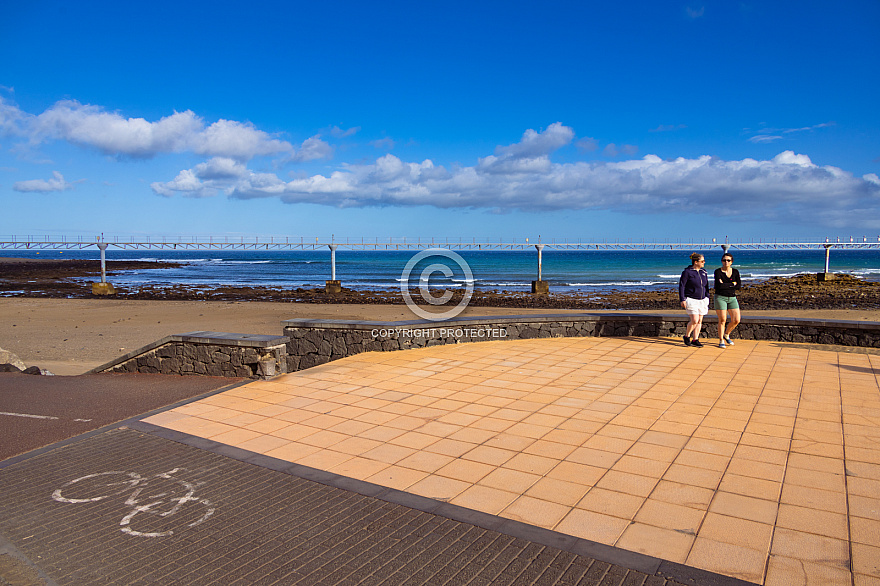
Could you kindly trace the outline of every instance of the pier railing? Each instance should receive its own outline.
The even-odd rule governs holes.
[[[755,240],[747,241],[619,241],[579,241],[547,239],[532,240],[528,239],[507,241],[471,238],[319,238],[275,236],[269,237],[197,237],[175,236],[146,237],[28,236],[0,236],[0,250],[75,250],[98,249],[100,244],[106,244],[108,249],[125,250],[225,250],[257,251],[276,250],[324,250],[328,248],[354,250],[423,250],[433,248],[443,248],[453,250],[483,250],[487,251],[530,250],[540,247],[546,250],[608,250],[628,251],[673,250],[692,251],[717,249],[750,250],[824,250],[833,249],[880,250],[880,236],[875,240],[865,236],[800,242],[796,241]]]

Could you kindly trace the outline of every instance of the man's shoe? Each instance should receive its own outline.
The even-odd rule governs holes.
[[[692,342],[689,336],[685,335],[684,337],[683,335],[683,341],[686,346],[690,346]]]
[[[726,349],[726,345],[724,341],[721,341],[719,344],[719,348],[724,349]]]
[[[732,346],[734,346],[734,344],[730,338],[727,334],[724,338],[725,341],[727,345]]]
[[[692,346],[699,347],[703,347],[703,344],[697,339],[695,339],[691,341],[690,345]]]

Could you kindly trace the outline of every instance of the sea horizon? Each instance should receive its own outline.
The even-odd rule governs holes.
[[[121,272],[108,279],[117,286],[128,287],[167,285],[203,286],[256,286],[290,288],[322,288],[331,277],[331,255],[329,250],[304,251],[298,250],[262,251],[220,250],[172,251],[143,250],[123,251],[109,249],[105,255],[112,266],[113,260],[178,262],[182,267],[167,269],[145,269]],[[689,252],[661,250],[627,251],[543,249],[542,258],[542,279],[548,281],[553,292],[586,294],[611,290],[666,290],[676,287],[682,270],[690,264]],[[470,280],[455,260],[433,256],[416,265],[409,278],[409,286],[418,286],[422,271],[427,264],[440,263],[449,267],[449,279],[434,271],[430,281],[431,287],[462,288],[471,280],[476,290],[518,292],[529,291],[532,281],[537,279],[538,256],[535,250],[480,251],[460,250],[455,252],[464,260],[473,275]],[[336,278],[347,288],[366,291],[400,289],[406,263],[418,252],[409,250],[381,251],[338,249],[336,253]],[[777,277],[790,277],[824,271],[825,251],[809,250],[737,250],[733,246],[734,264],[747,285]],[[880,250],[832,250],[829,271],[880,282]],[[39,259],[100,259],[99,250],[6,250],[0,256]],[[715,268],[720,267],[721,246],[715,252],[703,251],[710,279]]]

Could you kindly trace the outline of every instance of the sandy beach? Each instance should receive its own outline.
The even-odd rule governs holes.
[[[101,274],[99,261],[0,258],[0,293],[10,296],[0,297],[0,347],[15,354],[29,366],[34,365],[58,375],[78,375],[168,335],[200,330],[238,333],[281,335],[281,321],[297,318],[397,321],[416,319],[397,291],[364,292],[346,289],[342,295],[330,296],[319,290],[287,290],[269,287],[192,287],[157,286],[100,299],[92,295],[90,284],[75,278]],[[844,277],[827,284],[817,284],[814,276],[803,275],[791,278],[774,278],[742,289],[743,316],[769,316],[868,321],[880,321],[880,283]],[[522,293],[476,292],[462,316],[478,316],[623,311],[641,313],[670,313],[679,312],[677,292],[672,288],[665,290],[605,291],[597,295],[557,294],[538,296]],[[108,274],[139,268],[169,265],[173,263],[119,261],[108,264]]]
[[[395,321],[415,319],[406,306],[394,305],[285,303],[254,301],[155,301],[104,299],[55,299],[18,297],[0,299],[0,347],[15,353],[28,365],[37,365],[58,375],[76,375],[168,335],[199,330],[257,334],[280,334],[282,320],[299,318]],[[880,310],[751,310],[745,309],[744,316],[758,315],[866,321],[880,321]],[[468,307],[462,315],[507,315],[561,313],[579,313],[585,310],[533,309],[502,307]],[[657,313],[653,310],[642,313]]]

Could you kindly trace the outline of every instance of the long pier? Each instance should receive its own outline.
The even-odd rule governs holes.
[[[880,236],[875,240],[866,237],[803,242],[762,240],[754,241],[686,241],[670,242],[648,241],[598,241],[582,242],[545,240],[500,241],[454,238],[381,238],[309,239],[302,237],[113,237],[105,239],[101,237],[35,236],[0,236],[0,250],[83,250],[103,247],[118,250],[237,250],[245,251],[346,249],[351,250],[423,250],[433,248],[443,248],[451,250],[478,250],[493,251],[542,249],[565,250],[617,250],[622,251],[679,250],[686,251],[718,249],[753,250],[824,250],[835,249],[880,250]]]
[[[0,250],[85,250],[94,247],[100,250],[101,268],[101,282],[93,284],[93,293],[108,294],[113,292],[112,285],[106,282],[106,252],[108,248],[119,250],[196,250],[219,251],[230,250],[253,251],[290,250],[330,250],[331,278],[327,283],[327,292],[338,292],[341,283],[336,280],[336,249],[384,251],[443,249],[465,251],[506,251],[535,249],[537,253],[537,281],[532,282],[533,292],[548,292],[548,285],[542,278],[542,253],[545,248],[560,251],[571,250],[652,251],[669,250],[694,251],[720,248],[725,252],[731,249],[742,250],[825,250],[825,276],[830,277],[830,249],[880,250],[880,237],[869,242],[868,237],[830,240],[809,242],[746,241],[742,242],[717,241],[683,242],[619,242],[598,242],[542,241],[530,242],[528,238],[521,242],[509,242],[471,239],[425,238],[354,239],[332,239],[323,241],[318,237],[313,241],[304,237],[255,237],[251,238],[209,237],[113,237],[107,240],[101,235],[92,240],[88,237],[11,236],[6,238],[0,237]]]

